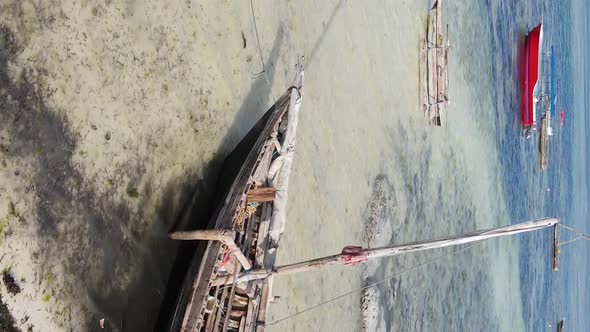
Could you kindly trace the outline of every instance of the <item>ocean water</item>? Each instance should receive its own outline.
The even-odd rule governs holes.
[[[586,212],[584,203],[587,193],[585,163],[585,125],[579,85],[582,76],[573,70],[580,58],[582,19],[586,5],[580,2],[490,0],[486,1],[444,1],[444,16],[452,46],[450,57],[450,108],[446,128],[430,128],[418,108],[418,50],[431,1],[358,3],[351,1],[326,1],[320,5],[303,1],[285,10],[278,20],[287,24],[291,50],[302,50],[308,56],[306,90],[291,185],[287,228],[279,252],[279,263],[292,262],[338,252],[344,245],[359,244],[372,247],[425,239],[547,217],[560,217],[565,224],[575,225]],[[453,254],[453,249],[388,258],[364,267],[338,268],[275,279],[275,293],[283,299],[271,308],[268,329],[301,331],[322,329],[359,330],[363,327],[360,291],[331,302],[334,297],[377,281],[378,313],[370,319],[375,330],[539,331],[552,330],[563,316],[579,328],[583,322],[574,322],[586,300],[570,297],[584,288],[583,271],[574,272],[571,260],[581,255],[582,243],[565,249],[560,273],[551,271],[552,230],[537,233],[487,241]],[[557,58],[557,108],[566,110],[565,127],[560,127],[556,118],[551,142],[549,170],[539,170],[538,137],[526,141],[520,134],[522,75],[520,71],[526,32],[541,21],[545,22],[544,46],[554,45]],[[451,255],[419,268],[411,268],[445,255]]]

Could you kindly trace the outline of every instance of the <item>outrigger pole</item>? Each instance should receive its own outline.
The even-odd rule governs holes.
[[[349,246],[344,248],[341,253],[333,255],[302,262],[268,268],[247,270],[239,274],[236,279],[233,275],[221,276],[212,281],[212,286],[216,286],[228,284],[246,282],[251,280],[262,279],[272,276],[284,275],[314,270],[333,265],[354,265],[372,259],[392,256],[415,252],[454,246],[500,237],[539,230],[548,227],[554,226],[554,233],[560,220],[554,218],[547,218],[494,229],[473,232],[465,234],[424,241],[420,241],[388,247],[365,249],[361,247]],[[207,232],[205,237],[201,236],[203,231],[183,232],[182,239],[191,240],[211,240],[211,233]],[[171,238],[180,238],[171,234]]]

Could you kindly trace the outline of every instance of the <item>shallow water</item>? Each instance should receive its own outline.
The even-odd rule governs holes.
[[[286,263],[337,252],[345,245],[360,244],[372,246],[406,242],[550,216],[563,212],[567,193],[564,170],[568,161],[559,147],[566,138],[558,128],[551,144],[550,171],[540,172],[538,165],[538,140],[524,140],[519,136],[520,79],[518,69],[526,31],[537,23],[542,14],[546,23],[546,45],[552,43],[567,60],[568,34],[566,23],[570,7],[541,1],[535,3],[447,1],[444,16],[449,28],[452,49],[450,55],[450,87],[451,103],[447,128],[430,128],[418,108],[418,49],[430,2],[380,2],[373,5],[345,1],[309,6],[301,2],[286,15],[295,50],[304,50],[308,55],[306,90],[290,192],[288,223],[279,254],[279,262]],[[550,230],[536,234],[487,242],[380,284],[379,330],[441,330],[453,326],[461,330],[539,330],[558,318],[559,292],[553,287],[556,277],[549,270]],[[339,329],[349,331],[361,329],[360,292],[300,314],[294,314],[366,284],[383,279],[450,252],[450,250],[385,259],[368,267],[336,268],[275,280],[275,293],[284,299],[271,310],[271,330]],[[567,82],[567,63],[557,60],[561,76]],[[368,222],[378,234],[368,240],[364,233]],[[316,30],[323,32],[313,44]]]

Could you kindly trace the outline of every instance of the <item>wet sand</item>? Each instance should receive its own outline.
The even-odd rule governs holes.
[[[467,215],[478,228],[504,223],[498,179],[492,160],[496,153],[490,139],[491,131],[474,126],[475,111],[480,113],[491,97],[477,94],[471,83],[476,68],[480,74],[490,68],[465,60],[482,54],[457,54],[452,56],[452,128],[433,131],[419,110],[418,87],[418,49],[430,1],[400,2],[381,1],[372,5],[347,0],[283,2],[253,1],[266,75],[254,75],[262,70],[248,2],[184,2],[170,5],[156,1],[57,2],[5,1],[0,6],[0,160],[0,218],[2,222],[0,268],[10,268],[23,292],[9,296],[3,286],[0,294],[22,329],[50,331],[96,329],[102,317],[110,331],[149,330],[154,324],[177,247],[164,236],[190,210],[190,222],[203,223],[221,161],[290,82],[299,56],[306,55],[306,84],[289,196],[287,227],[279,249],[279,263],[287,263],[339,252],[344,245],[360,244],[374,246],[447,234],[466,225],[455,216]],[[269,322],[274,322],[362,285],[378,270],[378,266],[331,269],[275,280],[274,293],[283,299],[271,308]],[[300,330],[361,330],[362,324],[360,292],[268,327],[269,331]],[[497,290],[517,294],[519,289],[506,289],[502,281],[515,278],[514,261],[498,266]],[[479,22],[467,13],[478,8],[463,7],[457,20],[476,28]],[[477,31],[461,40],[472,46],[479,37]],[[420,280],[415,277],[405,287],[419,287]],[[499,308],[508,300],[500,295],[495,299]],[[438,221],[423,228],[423,220]],[[500,253],[491,259],[503,261]]]
[[[98,328],[99,319],[105,318],[106,329],[134,331],[153,327],[177,247],[164,237],[190,205],[195,204],[192,217],[195,222],[205,219],[220,163],[272,102],[273,91],[263,77],[253,78],[261,69],[247,4],[190,3],[168,4],[157,1],[58,2],[4,1],[0,6],[0,137],[2,166],[0,170],[0,217],[2,221],[0,269],[10,269],[23,291],[12,297],[2,285],[3,299],[23,331],[30,326],[36,331],[86,330]],[[278,31],[268,36],[264,54],[272,87],[274,74],[283,70],[277,63],[284,43],[284,33]],[[275,84],[283,91],[285,81]]]

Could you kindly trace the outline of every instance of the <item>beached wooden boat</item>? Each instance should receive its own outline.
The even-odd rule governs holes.
[[[230,185],[210,223],[209,229],[174,232],[168,236],[176,240],[204,240],[190,266],[177,299],[175,309],[166,325],[169,331],[264,331],[266,309],[272,298],[272,278],[227,285],[214,285],[214,281],[221,277],[237,275],[252,268],[271,268],[275,263],[277,245],[284,228],[288,181],[294,150],[298,114],[302,99],[303,70],[301,70],[293,85],[285,92],[248,134],[224,163],[221,181],[229,181]]]
[[[445,113],[449,104],[448,57],[450,46],[448,39],[444,37],[442,19],[442,0],[437,0],[428,14],[427,33],[423,45],[420,51],[420,92],[422,104],[422,109],[429,120],[430,124],[437,126],[443,126],[446,122],[445,118]]]

